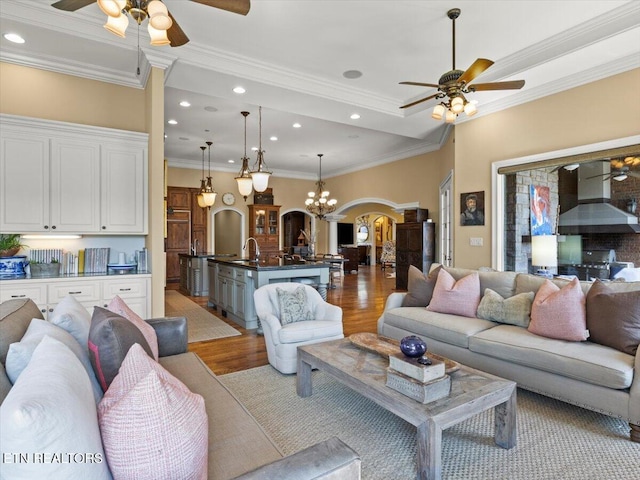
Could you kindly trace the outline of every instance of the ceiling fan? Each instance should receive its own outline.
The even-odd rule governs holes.
[[[495,62],[480,57],[465,71],[455,69],[455,20],[460,16],[461,10],[456,7],[447,11],[447,16],[452,20],[453,42],[452,52],[453,62],[453,68],[441,76],[437,84],[416,82],[400,82],[400,84],[438,88],[438,92],[421,99],[402,106],[399,108],[407,108],[432,99],[448,99],[435,106],[431,117],[440,120],[444,117],[446,123],[453,123],[459,113],[465,112],[469,116],[476,114],[476,107],[474,103],[467,101],[464,95],[472,92],[493,90],[520,89],[525,85],[525,80],[485,83],[469,85],[475,78],[490,67]]]
[[[633,167],[640,166],[640,157],[629,156],[624,158],[610,160],[610,162],[612,169],[609,173],[587,177],[588,178],[594,178],[603,177],[603,181],[611,179],[619,181],[626,180],[629,176],[637,178],[640,178],[640,172],[632,170]]]
[[[168,44],[172,47],[177,47],[188,43],[189,39],[168,10],[161,1],[153,0],[60,0],[52,4],[53,7],[61,10],[73,12],[97,1],[100,9],[109,16],[105,28],[115,34],[124,37],[124,32],[128,23],[127,15],[131,16],[139,25],[148,17],[150,18],[149,31],[152,38],[151,45],[164,45]],[[247,16],[250,8],[250,0],[190,0],[204,5]],[[162,14],[155,18],[159,8]],[[156,38],[154,44],[154,34]]]

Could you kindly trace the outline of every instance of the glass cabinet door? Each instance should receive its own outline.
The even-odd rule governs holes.
[[[278,233],[278,212],[274,210],[269,210],[268,214],[269,216],[269,232],[267,232],[271,235],[277,235]]]
[[[256,211],[255,220],[255,233],[258,234],[262,234],[266,233],[265,230],[266,213],[265,210],[258,210]]]

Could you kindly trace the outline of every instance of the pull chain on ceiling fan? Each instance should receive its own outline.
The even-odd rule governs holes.
[[[448,11],[447,15],[452,21],[452,69],[441,76],[437,84],[405,81],[399,84],[437,88],[438,92],[434,94],[402,106],[399,108],[408,108],[431,99],[446,99],[434,107],[432,118],[439,120],[444,117],[446,123],[453,123],[459,114],[464,111],[469,117],[476,113],[476,105],[466,99],[465,94],[479,91],[490,90],[520,89],[526,84],[524,80],[475,84],[469,85],[475,78],[489,68],[495,62],[480,57],[465,71],[455,69],[455,21],[460,15],[461,9],[455,8]]]

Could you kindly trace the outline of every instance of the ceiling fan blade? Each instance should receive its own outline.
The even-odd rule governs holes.
[[[167,31],[167,36],[170,41],[170,47],[176,47],[181,46],[189,42],[189,39],[186,35],[170,12],[168,12],[169,16],[172,21],[172,25]]]
[[[405,105],[400,107],[401,109],[410,107],[426,101],[436,97],[439,94],[436,94],[429,96],[422,99]]]
[[[590,179],[604,177],[609,177],[617,175],[616,173],[612,172],[611,173],[601,174],[588,177],[584,178],[586,179]],[[602,179],[605,180],[607,180],[607,178]]]
[[[197,3],[217,8],[242,15],[247,15],[250,9],[250,0],[191,0]]]
[[[429,87],[438,88],[441,86],[437,84],[425,83],[415,82],[411,82],[405,81],[407,82],[399,82],[399,84],[405,85],[422,86]]]
[[[471,91],[478,91],[499,90],[516,89],[520,89],[524,86],[525,82],[524,80],[520,80],[516,81],[497,82],[487,83],[483,83],[471,85],[467,88]]]
[[[492,66],[494,62],[488,59],[478,58],[458,79],[458,83],[463,83],[468,84],[475,78],[491,66]]]
[[[97,0],[60,0],[50,5],[53,7],[61,10],[68,11],[72,12],[82,8],[90,4],[95,2]]]
[[[626,172],[627,175],[637,178],[640,178],[640,172],[630,171]]]

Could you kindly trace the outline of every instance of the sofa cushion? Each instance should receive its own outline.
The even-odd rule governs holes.
[[[130,347],[135,343],[140,344],[152,359],[153,354],[146,340],[141,332],[135,325],[125,318],[115,313],[100,307],[95,307],[92,317],[88,343],[90,360],[97,378],[102,388],[106,392],[113,379],[116,375]]]
[[[11,344],[7,357],[6,368],[7,374],[12,383],[15,383],[26,368],[32,358],[33,354],[37,347],[46,336],[50,337],[62,343],[76,356],[83,366],[91,383],[92,389],[96,404],[102,397],[102,390],[95,376],[87,351],[80,346],[71,334],[63,329],[44,320],[36,319],[32,319],[30,324],[21,341]]]
[[[450,344],[465,348],[469,347],[469,338],[479,332],[496,326],[496,323],[481,319],[434,312],[421,307],[399,307],[385,312],[385,325],[397,328],[425,338],[430,338]]]
[[[532,306],[531,319],[528,328],[530,332],[546,337],[572,341],[582,341],[587,339],[589,334],[586,328],[586,318],[585,297],[582,291],[578,280],[574,279],[565,286],[560,288],[547,279],[536,293]]]
[[[318,339],[327,339],[333,336],[338,336],[343,334],[343,327],[342,322],[323,320],[313,320],[315,321],[297,322],[288,324],[278,331],[278,337],[279,343],[296,343],[310,341]]]
[[[511,296],[515,293],[515,283],[517,274],[514,272],[502,272],[483,270],[478,271],[469,269],[460,268],[444,267],[444,269],[454,277],[454,279],[458,280],[472,273],[478,273],[480,284],[480,292],[482,293],[488,288],[500,294],[503,298],[507,298]]]
[[[291,323],[303,321],[310,321],[314,320],[314,313],[309,309],[305,286],[301,286],[290,292],[280,288],[276,288],[280,314],[280,322],[283,326]]]
[[[119,373],[114,379],[98,407],[98,415],[104,449],[109,461],[109,466],[114,477],[120,479],[130,479],[149,478],[149,473],[153,472],[153,478],[207,479],[208,423],[202,396],[190,392],[188,388],[151,358],[140,345],[134,343],[123,361]]]
[[[152,326],[146,322],[131,309],[122,298],[117,295],[108,303],[107,308],[108,310],[118,314],[132,322],[141,332],[147,341],[152,352],[154,358],[157,362],[159,354],[157,334]]]
[[[81,347],[86,351],[91,320],[91,315],[87,309],[72,295],[67,295],[56,305],[50,316],[48,316],[48,321],[60,327],[72,335]]]
[[[34,351],[31,361],[11,390],[0,409],[0,452],[27,453],[31,459],[35,455],[45,455],[42,461],[15,463],[6,462],[2,464],[2,478],[18,480],[51,478],[71,480],[111,479],[102,445],[98,424],[96,407],[90,383],[79,360],[64,344],[46,336]],[[53,460],[53,454],[59,455],[57,462]]]
[[[522,273],[518,273],[516,276],[515,294],[527,292],[532,292],[536,293],[548,278],[542,276]],[[551,282],[558,287],[562,288],[571,282],[571,280],[562,278],[552,278]],[[585,296],[593,282],[580,281],[580,286]]]
[[[6,373],[4,365],[0,362],[0,406],[8,394],[12,387],[12,385]]]
[[[596,343],[609,346],[626,353],[635,356],[640,342],[640,291],[616,292],[606,284],[597,279],[589,291],[586,298],[586,315],[587,327],[590,333],[590,340]]]
[[[0,303],[0,362],[4,364],[6,361],[6,357],[10,344],[20,341],[33,318],[43,319],[42,312],[32,300],[28,299],[12,299]]]
[[[415,307],[419,306],[426,307],[430,303],[439,272],[442,267],[438,266],[427,275],[423,274],[417,267],[410,265],[408,271],[408,279],[407,294],[403,297],[402,306],[410,306]]]
[[[209,478],[233,478],[278,459],[284,456],[263,428],[229,390],[228,390],[195,353],[189,352],[182,354],[159,358],[160,364],[183,383],[193,392],[202,396],[205,400],[205,406],[209,422]],[[247,454],[248,441],[250,445],[250,454]]]
[[[501,323],[506,323],[527,328],[530,320],[531,308],[534,297],[534,292],[524,293],[512,296],[508,298],[504,298],[499,294],[491,289],[487,288],[478,306],[477,317],[483,319]]]
[[[476,272],[468,275],[457,281],[445,270],[442,268],[438,274],[438,279],[435,286],[432,298],[427,310],[442,313],[446,313],[470,317],[476,317],[477,307],[480,301],[480,289],[478,273]]]
[[[581,381],[609,388],[620,389],[628,388],[631,384],[634,373],[634,357],[614,349],[590,342],[573,342],[543,337],[533,334],[524,328],[510,325],[500,325],[493,328],[480,332],[472,337],[469,342],[469,350],[481,354],[575,379]]]

